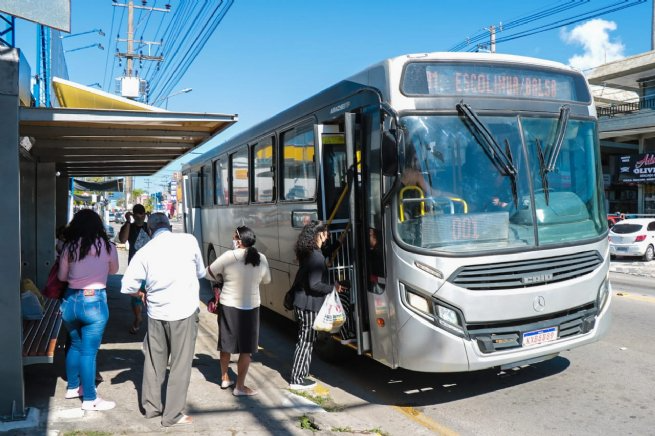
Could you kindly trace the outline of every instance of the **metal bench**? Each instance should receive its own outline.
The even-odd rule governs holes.
[[[23,320],[23,346],[22,351],[23,361],[23,365],[28,365],[42,363],[52,363],[54,359],[54,355],[58,337],[62,324],[62,319],[60,311],[60,301],[53,299],[46,299],[43,317],[39,320]]]

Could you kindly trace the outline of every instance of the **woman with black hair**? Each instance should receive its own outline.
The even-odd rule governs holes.
[[[308,378],[313,346],[318,334],[312,327],[315,319],[327,295],[335,289],[339,292],[346,290],[338,282],[334,285],[328,283],[328,274],[325,257],[320,249],[328,239],[328,227],[320,221],[313,221],[302,228],[295,246],[295,253],[300,265],[298,282],[300,289],[296,291],[294,301],[294,312],[298,325],[298,338],[295,350],[289,388],[299,390],[310,389],[315,386],[316,382]]]
[[[106,291],[107,275],[116,273],[119,267],[117,252],[114,244],[110,242],[101,219],[92,209],[82,209],[74,215],[73,219],[64,231],[65,244],[62,249],[58,274],[59,280],[68,282],[68,288],[65,292],[61,306],[62,320],[70,335],[70,347],[66,355],[67,390],[65,398],[69,399],[83,397],[82,409],[100,411],[115,408],[115,402],[104,400],[97,396],[95,383],[96,371],[96,357],[108,319],[108,311]]]
[[[266,257],[255,249],[256,236],[250,228],[243,226],[236,228],[233,238],[233,249],[224,253],[207,268],[208,276],[218,282],[218,275],[222,276],[223,283],[221,292],[218,319],[219,326],[218,349],[220,353],[221,379],[221,388],[225,389],[235,384],[230,378],[228,372],[231,354],[239,354],[237,365],[237,380],[233,392],[234,396],[249,396],[256,395],[257,391],[246,386],[245,381],[251,359],[251,354],[256,352],[258,348],[260,292],[258,285],[270,283],[271,275]]]

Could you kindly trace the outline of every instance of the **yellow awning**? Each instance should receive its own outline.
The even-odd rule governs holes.
[[[145,104],[122,97],[60,78],[54,77],[52,81],[55,94],[61,107],[66,108],[89,109],[126,110],[137,111],[166,112],[165,110],[157,107]]]

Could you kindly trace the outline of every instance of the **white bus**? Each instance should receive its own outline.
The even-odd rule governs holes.
[[[517,56],[471,53],[431,53],[396,57],[376,64],[246,131],[184,166],[184,228],[197,237],[208,263],[230,246],[234,227],[248,224],[257,234],[257,246],[270,260],[273,281],[262,289],[262,305],[291,319],[281,304],[299,265],[292,250],[301,227],[312,218],[329,222],[333,253],[328,255],[333,279],[349,279],[357,351],[389,366],[429,372],[471,371],[494,367],[507,368],[548,359],[565,350],[596,341],[607,331],[610,320],[609,258],[596,113],[587,82],[580,73],[559,63]],[[340,338],[322,338],[318,347],[332,347]]]

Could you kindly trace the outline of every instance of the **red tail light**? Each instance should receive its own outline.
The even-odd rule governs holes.
[[[645,240],[647,236],[645,235],[638,235],[635,239],[634,243],[635,242],[640,242]]]

